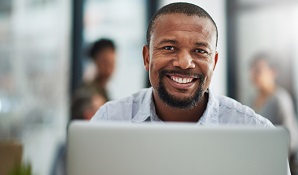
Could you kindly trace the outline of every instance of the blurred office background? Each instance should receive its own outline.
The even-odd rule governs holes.
[[[103,37],[114,40],[117,48],[117,59],[116,70],[110,83],[108,89],[112,99],[120,99],[148,86],[147,74],[143,67],[142,52],[142,47],[145,43],[145,36],[147,24],[153,13],[162,6],[175,1],[167,0],[72,0],[0,0],[0,140],[19,140],[23,145],[23,161],[31,163],[34,175],[49,175],[56,155],[58,145],[65,142],[66,136],[66,127],[71,114],[69,113],[71,93],[82,83],[85,73],[92,63],[86,57],[86,50],[91,42]],[[216,93],[226,95],[236,99],[247,105],[254,91],[249,78],[249,64],[253,55],[260,51],[270,51],[277,55],[280,68],[280,75],[277,81],[288,90],[296,103],[298,96],[298,39],[298,0],[265,0],[261,1],[255,0],[189,0],[204,8],[213,18],[217,24],[219,32],[219,42],[218,46],[219,60],[213,78],[212,87]]]

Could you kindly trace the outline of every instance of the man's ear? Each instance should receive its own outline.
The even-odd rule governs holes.
[[[214,65],[213,69],[214,71],[218,60],[218,52],[216,50],[216,53],[214,57]]]
[[[148,45],[144,45],[143,48],[142,55],[143,53],[143,58],[144,66],[147,71],[149,71],[149,65],[150,61],[149,52],[149,46]]]

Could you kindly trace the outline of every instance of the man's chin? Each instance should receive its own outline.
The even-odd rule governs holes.
[[[183,102],[191,101],[196,97],[192,96],[184,96],[186,97],[179,95],[180,96],[169,94],[168,94],[173,101],[177,101],[182,103]]]
[[[172,94],[165,92],[167,93],[159,93],[159,95],[163,102],[167,105],[175,108],[184,109],[191,109],[196,106],[199,101],[200,96],[197,94],[190,96],[189,95],[184,97],[180,95],[176,95]]]
[[[195,107],[199,102],[202,96],[202,86],[200,83],[199,85],[196,89],[183,91],[184,90],[180,91],[179,89],[174,88],[168,88],[166,87],[164,82],[162,81],[160,81],[160,83],[157,89],[158,95],[163,102],[167,105],[175,108],[184,109],[191,109]]]

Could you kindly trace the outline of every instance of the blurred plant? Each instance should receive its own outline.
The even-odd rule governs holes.
[[[32,175],[32,171],[31,164],[23,164],[15,166],[9,174],[10,175]]]

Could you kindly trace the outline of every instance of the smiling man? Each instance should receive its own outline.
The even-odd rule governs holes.
[[[203,9],[195,5],[187,3],[173,3],[163,7],[154,15],[149,24],[147,31],[147,43],[143,48],[143,57],[145,69],[149,72],[149,77],[152,87],[142,90],[135,94],[121,100],[108,102],[99,109],[91,121],[94,122],[105,120],[116,120],[138,122],[150,121],[155,122],[169,121],[176,122],[195,122],[202,125],[243,124],[259,125],[264,127],[273,126],[268,120],[255,113],[252,109],[242,105],[236,101],[224,96],[216,96],[209,87],[218,59],[217,47],[218,31],[215,23],[209,14]]]

